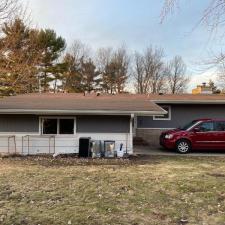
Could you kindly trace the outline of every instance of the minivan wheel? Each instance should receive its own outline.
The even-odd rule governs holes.
[[[191,149],[191,145],[189,141],[187,140],[183,140],[185,139],[177,141],[176,145],[176,149],[178,153],[185,154],[189,153]]]

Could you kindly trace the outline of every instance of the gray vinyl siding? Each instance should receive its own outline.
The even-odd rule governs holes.
[[[186,105],[182,104],[180,105],[171,105],[171,120],[153,120],[153,117],[138,117],[137,121],[138,125],[138,128],[176,128],[185,124],[195,119],[204,118],[212,118],[225,119],[225,105],[194,105],[188,104]],[[170,104],[165,104],[168,105]]]
[[[89,116],[76,116],[76,124],[77,132],[84,133],[129,133],[130,127],[130,116],[95,116],[97,115]],[[39,116],[33,115],[0,115],[0,133],[39,133]]]
[[[80,133],[129,133],[130,127],[130,117],[126,116],[77,116],[76,118],[76,122],[77,132]]]
[[[38,116],[32,115],[0,115],[0,132],[9,132],[16,133],[14,132],[23,133],[35,133],[39,132],[39,120]]]

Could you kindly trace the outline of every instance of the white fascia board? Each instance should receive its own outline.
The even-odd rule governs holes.
[[[151,101],[157,104],[225,104],[225,100],[153,100]]]
[[[21,109],[0,109],[0,114],[29,114],[46,115],[50,115],[48,114],[55,115],[75,115],[73,114],[80,115],[129,115],[133,114],[138,115],[161,115],[166,114],[166,111],[162,109],[162,111],[123,111],[103,110],[43,110],[39,110]]]

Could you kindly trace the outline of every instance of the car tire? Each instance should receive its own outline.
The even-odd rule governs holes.
[[[186,154],[190,152],[191,150],[191,145],[190,141],[184,139],[180,139],[182,140],[177,141],[176,146],[176,151],[181,154]]]

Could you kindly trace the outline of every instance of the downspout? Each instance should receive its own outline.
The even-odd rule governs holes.
[[[130,135],[129,133],[130,145],[129,143],[130,147],[130,154],[133,154],[133,124],[134,114],[131,114],[130,121]]]
[[[136,137],[137,129],[137,115],[134,115],[133,124],[133,137]]]

